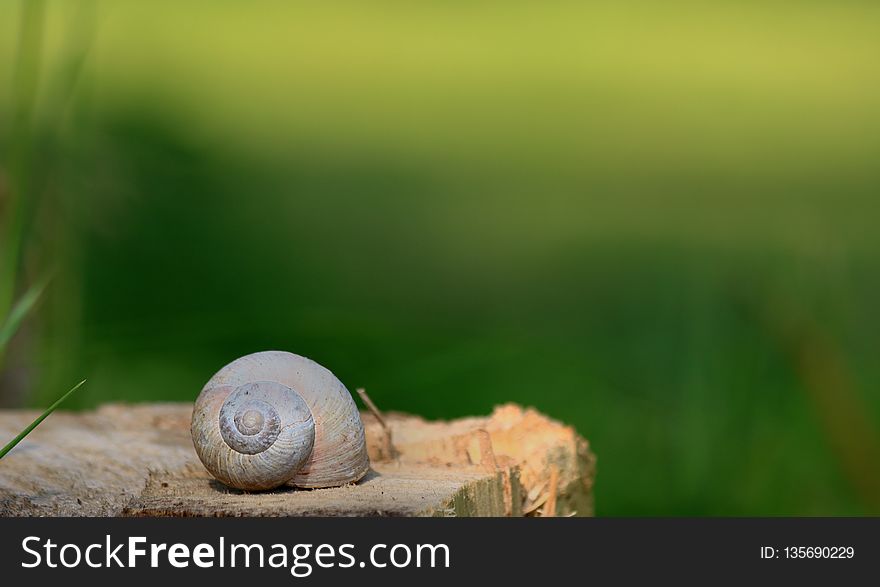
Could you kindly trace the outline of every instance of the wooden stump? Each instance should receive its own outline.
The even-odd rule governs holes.
[[[573,430],[534,411],[513,405],[498,406],[490,416],[432,423],[410,415],[388,414],[384,428],[371,413],[362,413],[373,470],[359,483],[334,489],[308,490],[286,488],[259,494],[232,490],[212,478],[195,455],[189,432],[192,404],[109,405],[84,413],[55,412],[0,462],[0,516],[453,516],[592,515],[595,460],[586,441]],[[27,411],[0,411],[0,444],[13,437],[38,414]]]

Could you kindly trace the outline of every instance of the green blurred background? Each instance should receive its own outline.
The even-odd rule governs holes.
[[[238,355],[265,349],[294,350],[330,367],[351,389],[363,385],[380,407],[442,418],[486,413],[502,401],[524,403],[577,427],[598,453],[597,513],[601,515],[855,515],[880,513],[880,200],[880,3],[846,0],[714,2],[402,1],[299,3],[286,2],[6,0],[0,4],[0,280],[0,317],[29,288],[52,275],[42,299],[4,351],[0,396],[3,406],[44,406],[83,377],[90,379],[67,407],[88,408],[103,402],[192,400],[213,372]]]

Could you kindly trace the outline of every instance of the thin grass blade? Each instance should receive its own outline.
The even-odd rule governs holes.
[[[32,431],[64,401],[87,381],[84,379],[72,388],[62,396],[9,443],[0,450],[0,460]]]
[[[48,283],[48,279],[44,279],[30,287],[13,307],[0,329],[0,353],[4,348],[17,331],[21,324],[34,307],[39,300]]]

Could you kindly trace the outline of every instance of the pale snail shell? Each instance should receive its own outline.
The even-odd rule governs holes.
[[[360,480],[369,470],[364,428],[354,401],[345,386],[327,369],[305,357],[282,351],[265,351],[244,356],[225,366],[210,379],[196,399],[192,417],[191,432],[196,451],[203,464],[217,479],[232,487],[248,490],[265,490],[288,484],[305,488],[335,487]]]

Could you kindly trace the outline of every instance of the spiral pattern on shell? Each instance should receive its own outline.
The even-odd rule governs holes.
[[[351,395],[344,386],[329,370],[304,357],[282,351],[267,351],[241,357],[223,368],[206,384],[195,403],[191,431],[197,454],[208,470],[223,483],[236,488],[250,490],[270,489],[285,484],[311,488],[336,486],[360,480],[369,469],[363,425]]]

